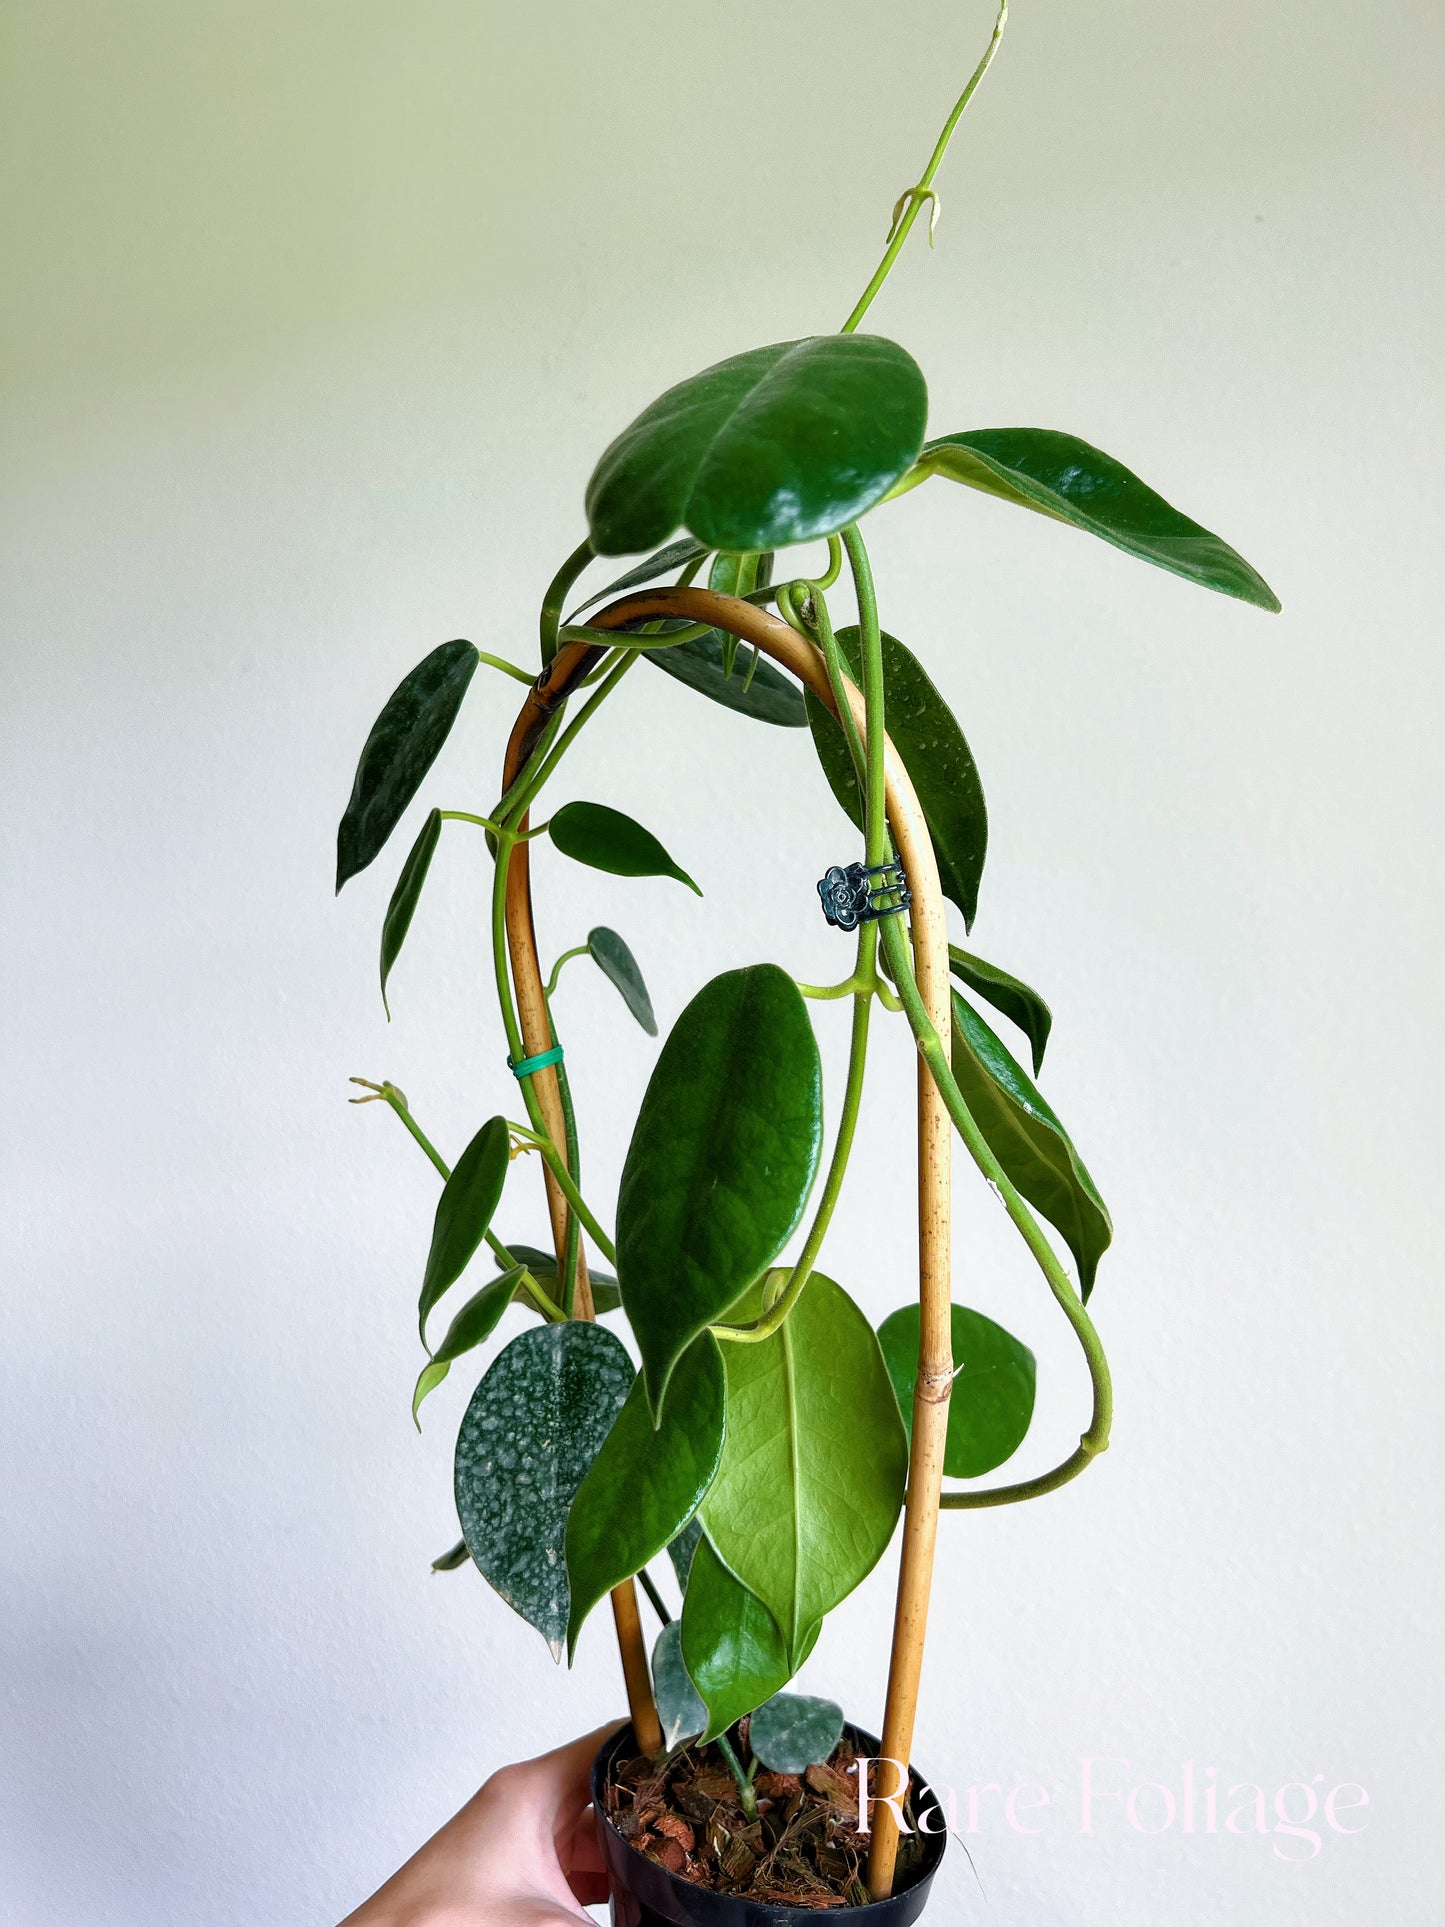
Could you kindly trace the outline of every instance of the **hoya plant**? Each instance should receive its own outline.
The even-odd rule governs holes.
[[[717,1747],[751,1821],[763,1776],[796,1775],[829,1759],[844,1727],[836,1704],[784,1691],[813,1648],[823,1619],[876,1568],[903,1522],[881,1754],[910,1759],[938,1515],[1041,1497],[1081,1474],[1109,1444],[1110,1374],[1087,1305],[1112,1232],[1109,1212],[1071,1136],[1038,1087],[1052,1016],[1039,992],[967,946],[986,863],[985,791],[965,734],[928,672],[948,658],[934,635],[913,646],[885,630],[864,528],[925,483],[986,494],[1053,522],[1041,542],[1087,534],[1190,582],[1270,611],[1279,603],[1247,561],[1101,450],[1062,430],[929,424],[926,377],[905,346],[862,325],[924,208],[937,215],[936,169],[1003,32],[1006,8],[919,181],[899,198],[883,260],[839,330],[746,349],[669,387],[603,450],[584,491],[586,530],[542,595],[538,661],[525,665],[447,640],[402,678],[367,737],[338,836],[337,888],[377,860],[428,777],[481,668],[491,704],[523,686],[502,769],[491,782],[455,768],[403,859],[381,924],[380,981],[386,999],[442,835],[482,838],[492,860],[491,961],[500,1024],[492,1114],[449,1162],[391,1083],[365,1084],[401,1118],[442,1180],[428,1249],[418,1248],[420,1365],[412,1412],[458,1367],[477,1379],[456,1438],[455,1495],[462,1540],[436,1566],[472,1564],[553,1651],[570,1659],[589,1614],[611,1602],[638,1757],[662,1763],[690,1745]],[[840,853],[813,906],[852,946],[836,983],[798,983],[785,954],[758,957],[703,984],[667,1030],[636,1118],[585,1119],[589,1128],[630,1136],[612,1222],[590,1190],[567,1069],[589,1046],[566,1025],[565,971],[588,961],[616,987],[618,1019],[657,1036],[655,1009],[632,945],[610,926],[576,931],[544,965],[533,918],[533,882],[556,897],[546,928],[565,928],[569,865],[698,889],[706,852],[672,850],[667,827],[558,790],[569,752],[629,675],[667,675],[700,757],[711,704],[812,741],[820,810],[835,812]],[[954,1138],[1010,1216],[1086,1361],[1093,1406],[1078,1444],[1043,1476],[978,1487],[1021,1447],[1034,1413],[1035,1358],[1020,1338],[950,1296],[950,1189]],[[829,1262],[828,1230],[849,1172],[876,1012],[882,1046],[917,1057],[917,1245],[899,1244],[898,1306],[876,1330],[851,1293],[847,1252]],[[865,1900],[891,1893],[899,1835],[896,1810],[878,1806],[868,1850]],[[842,1089],[825,1093],[815,1029],[847,1017],[850,1044]],[[643,556],[600,590],[578,589],[595,560]],[[491,1350],[504,1311],[515,1303],[537,1321]],[[655,1640],[643,1634],[635,1581],[658,1611]],[[522,1243],[545,1202],[550,1243]]]

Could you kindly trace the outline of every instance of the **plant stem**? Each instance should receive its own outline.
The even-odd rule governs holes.
[[[529,685],[533,683],[535,679],[531,673],[505,659],[479,650],[477,654],[480,661],[500,671],[513,679]]]
[[[545,593],[539,617],[541,660],[544,668],[550,665],[558,647],[558,633],[563,608],[568,591],[595,556],[593,546],[589,537],[581,543],[560,567]]]
[[[730,1772],[737,1783],[741,1804],[745,1817],[753,1821],[757,1816],[756,1797],[750,1776],[745,1772],[731,1743],[725,1733],[717,1736],[716,1743]]]
[[[401,1120],[445,1182],[450,1178],[451,1170],[413,1117],[402,1093],[391,1083],[376,1085],[355,1077],[352,1082],[364,1085],[374,1093],[373,1098],[349,1100],[354,1103],[381,1101],[387,1104]],[[504,1269],[513,1269],[519,1262],[497,1236],[490,1229],[483,1235]]]
[[[558,1148],[545,1133],[529,1130],[509,1121],[508,1128],[536,1148],[542,1155],[568,1202],[610,1262],[616,1263],[615,1247],[582,1197]]]
[[[556,960],[545,987],[545,993],[549,1001],[555,992],[562,968],[569,961],[578,957],[590,954],[590,946],[585,943],[564,951]]]
[[[665,1626],[671,1623],[672,1616],[649,1573],[645,1568],[639,1570],[637,1578],[655,1611],[661,1624]]]
[[[525,778],[510,800],[505,821],[514,828],[551,775],[577,735],[638,659],[635,653],[619,651],[618,657],[587,701],[557,738],[533,774]]]
[[[930,200],[938,207],[931,185],[958,124],[997,51],[1008,18],[1008,0],[1002,0],[988,47],[945,124],[925,170],[916,186],[908,190],[895,213],[887,247],[877,270],[840,332],[853,333],[885,281],[903,247],[924,203]]]

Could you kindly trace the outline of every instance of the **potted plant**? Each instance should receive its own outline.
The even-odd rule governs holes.
[[[418,1299],[423,1362],[412,1412],[459,1362],[477,1357],[514,1301],[537,1318],[486,1362],[459,1429],[454,1477],[462,1540],[438,1568],[473,1563],[559,1657],[605,1598],[614,1618],[632,1718],[599,1758],[595,1801],[621,1919],[776,1921],[821,1907],[909,1921],[920,1911],[945,1837],[920,1780],[869,1785],[859,1758],[909,1762],[939,1512],[1033,1499],[1077,1477],[1109,1444],[1110,1375],[1086,1304],[1112,1225],[1073,1141],[1036,1086],[1052,1018],[1037,992],[952,939],[973,917],[988,834],[983,791],[965,736],[917,656],[883,629],[862,523],[928,480],[963,484],[1090,534],[1196,583],[1273,611],[1279,603],[1251,565],[1111,458],[1069,434],[1029,428],[927,434],[925,378],[903,346],[859,327],[925,206],[948,141],[1000,42],[1007,6],[918,183],[899,199],[883,260],[840,331],[744,351],[669,388],[604,450],[586,490],[587,536],[560,567],[541,604],[539,669],[447,641],[403,678],[367,738],[339,833],[337,889],[376,858],[423,783],[481,664],[525,685],[503,768],[486,810],[431,808],[405,860],[383,919],[380,975],[384,997],[445,825],[485,836],[494,862],[491,933],[509,1095],[449,1167],[389,1082],[364,1087],[398,1113],[443,1179]],[[663,1041],[630,1139],[611,1231],[589,1198],[556,1005],[563,968],[588,957],[650,1036],[658,1031],[641,969],[619,934],[595,927],[542,971],[532,914],[532,852],[624,876],[660,875],[697,888],[652,830],[610,807],[547,795],[573,743],[642,663],[709,699],[773,728],[806,729],[838,806],[841,861],[818,883],[821,913],[853,942],[851,967],[831,986],[799,985],[781,962],[762,958],[702,986]],[[1047,1475],[1003,1486],[942,1489],[996,1471],[1023,1442],[1034,1406],[1034,1358],[1019,1339],[950,1297],[950,1166],[954,1133],[1024,1239],[1088,1366],[1093,1407],[1078,1446]],[[917,1054],[918,1286],[877,1332],[826,1263],[825,1235],[848,1171],[876,1006],[899,1047]],[[881,1560],[903,1518],[893,1646],[880,1740],[846,1723],[837,1704],[786,1692],[829,1613]],[[851,1011],[847,1079],[826,1115],[810,1002]],[[516,1242],[521,1191],[540,1167],[552,1247]],[[574,587],[594,559],[647,555],[565,616]],[[473,1286],[485,1246],[496,1266],[437,1336],[432,1314],[463,1277]],[[649,1566],[669,1554],[683,1603],[672,1617]],[[827,564],[801,575],[793,551],[822,541]],[[1028,1071],[992,1027],[1001,1016],[1024,1040]],[[661,1630],[644,1638],[635,1583],[656,1606]],[[844,584],[856,620],[839,625],[832,602]],[[628,1325],[641,1367],[633,1359],[605,1317]]]

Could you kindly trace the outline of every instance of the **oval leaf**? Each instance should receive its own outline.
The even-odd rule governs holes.
[[[759,721],[783,727],[803,727],[808,719],[802,689],[767,662],[759,660],[750,672],[725,673],[723,643],[715,630],[710,635],[677,645],[646,651],[645,659],[699,693],[728,708]]]
[[[541,1634],[559,1659],[567,1630],[569,1602],[564,1543],[567,1514],[575,1492],[622,1407],[635,1373],[625,1350],[613,1334],[590,1322],[571,1321],[527,1330],[502,1350],[476,1389],[457,1437],[454,1492],[462,1531],[472,1558],[490,1585]]]
[[[727,1432],[721,1466],[701,1508],[704,1530],[730,1571],[763,1602],[777,1623],[797,1667],[808,1631],[856,1587],[884,1554],[904,1500],[908,1447],[891,1381],[875,1334],[862,1312],[837,1284],[815,1271],[782,1328],[763,1341],[722,1345],[727,1381]],[[763,1290],[756,1287],[744,1302],[752,1316],[762,1307]]]
[[[514,1259],[525,1267],[548,1295],[560,1306],[559,1272],[554,1252],[521,1244],[509,1244],[507,1248]],[[594,1313],[601,1315],[620,1309],[621,1297],[616,1278],[612,1274],[592,1269],[589,1263],[588,1277],[592,1288]],[[520,1287],[517,1294],[521,1302],[530,1302],[529,1295]]]
[[[568,856],[591,867],[614,874],[633,877],[665,875],[682,882],[699,895],[703,894],[691,877],[674,863],[660,842],[640,824],[622,812],[595,803],[576,801],[563,806],[550,819],[549,832],[556,847]]]
[[[1029,1040],[1034,1075],[1040,1071],[1052,1022],[1051,1009],[1037,993],[1020,980],[977,956],[950,944],[950,968],[952,973],[1018,1026]]]
[[[649,1036],[657,1036],[658,1029],[652,1003],[639,967],[628,945],[617,933],[606,927],[598,926],[589,931],[587,941],[589,954],[622,997],[630,1011]]]
[[[438,647],[407,675],[385,704],[363,747],[349,802],[338,829],[336,890],[374,860],[417,790],[448,735],[479,660],[477,649],[467,640],[453,640]]]
[[[964,432],[928,442],[918,464],[924,474],[938,474],[1068,523],[1187,580],[1277,613],[1281,604],[1259,573],[1228,544],[1178,511],[1119,462],[1073,435],[1031,427]]]
[[[763,1766],[776,1773],[803,1774],[810,1765],[827,1762],[841,1738],[844,1717],[841,1707],[830,1700],[781,1692],[758,1708],[750,1720],[748,1739],[750,1749]]]
[[[779,1627],[763,1603],[730,1572],[704,1534],[694,1555],[681,1622],[681,1646],[686,1669],[708,1711],[704,1738],[709,1741],[754,1710],[786,1684],[796,1670]],[[803,1642],[803,1659],[815,1643],[820,1626],[815,1624]]]
[[[1090,1297],[1099,1258],[1112,1240],[1112,1224],[1107,1208],[1064,1128],[1039,1091],[979,1013],[955,992],[953,996],[952,1067],[963,1097],[994,1154],[1022,1196],[1059,1231],[1075,1257],[1083,1299]]]
[[[424,1398],[446,1378],[451,1362],[482,1343],[493,1331],[516,1294],[527,1266],[520,1264],[501,1275],[472,1296],[452,1321],[442,1342],[420,1374],[413,1394],[412,1415],[419,1428],[419,1410]]]
[[[653,1649],[652,1668],[654,1696],[665,1749],[670,1752],[687,1740],[701,1735],[708,1723],[707,1710],[688,1675],[681,1650],[681,1624],[674,1620],[664,1626]]]
[[[587,487],[586,506],[592,540],[599,554],[622,554],[650,548],[682,526],[710,549],[754,553],[837,532],[876,503],[911,466],[922,445],[928,403],[923,376],[912,358],[894,342],[868,335],[826,335],[754,349],[716,364],[667,391],[635,420],[605,451]]]
[[[488,1229],[503,1190],[509,1161],[509,1138],[505,1119],[499,1116],[485,1123],[466,1147],[445,1184],[437,1206],[431,1242],[419,1302],[419,1328],[424,1345],[427,1316],[440,1297],[462,1274]]]
[[[994,1470],[1010,1458],[1026,1436],[1034,1408],[1036,1377],[1034,1354],[1005,1329],[981,1313],[955,1304],[952,1308],[952,1350],[956,1370],[949,1407],[944,1470],[949,1477],[973,1479]],[[880,1343],[910,1439],[919,1350],[920,1318],[916,1302],[892,1314],[879,1329]]]
[[[897,638],[882,635],[886,729],[916,789],[935,848],[943,891],[961,909],[967,927],[973,920],[987,848],[987,815],[980,777],[964,734],[943,698],[914,655]],[[847,742],[831,713],[809,692],[806,707],[819,759],[837,800],[860,829],[863,821],[859,788]],[[861,672],[858,628],[850,626],[838,632],[838,644],[856,680]]]
[[[660,1425],[655,1430],[642,1379],[635,1381],[616,1422],[578,1490],[567,1522],[566,1555],[571,1598],[568,1651],[573,1654],[580,1629],[594,1605],[666,1548],[693,1515],[716,1473],[723,1448],[725,1383],[717,1342],[705,1331],[678,1363]]]
[[[383,924],[380,961],[380,981],[384,1008],[389,1022],[390,1013],[386,995],[388,978],[408,932],[439,839],[442,822],[440,811],[434,808],[428,815],[405,863],[390,901]]]
[[[733,1304],[779,1252],[799,1221],[820,1159],[822,1120],[821,1067],[806,1006],[793,980],[777,966],[765,964],[723,974],[704,987],[681,1014],[663,1046],[647,1088],[624,1164],[617,1210],[617,1253],[623,1303],[640,1347],[650,1402],[657,1413],[675,1363],[700,1332]]]

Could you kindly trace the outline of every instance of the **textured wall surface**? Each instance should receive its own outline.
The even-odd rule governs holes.
[[[415,1300],[436,1182],[393,1118],[346,1106],[348,1074],[394,1077],[451,1152],[511,1092],[485,982],[484,852],[463,833],[446,839],[383,1020],[374,952],[399,851],[332,900],[332,836],[366,727],[404,669],[450,635],[526,659],[541,586],[581,532],[580,491],[601,446],[665,384],[739,348],[838,325],[990,24],[988,2],[499,7],[486,0],[16,1],[0,39],[6,273],[0,1152],[4,1265],[0,1919],[9,1927],[328,1927],[498,1764],[599,1721],[620,1703],[616,1658],[599,1620],[570,1678],[472,1573],[429,1575],[454,1533],[449,1448],[472,1379],[459,1370],[411,1429]],[[935,431],[1023,422],[1070,429],[1109,449],[1255,560],[1286,603],[1274,621],[1004,505],[934,484],[872,523],[886,622],[921,654],[967,724],[994,825],[976,945],[1044,989],[1057,1014],[1044,1088],[1075,1133],[1118,1223],[1094,1301],[1118,1380],[1116,1450],[1083,1482],[1039,1505],[945,1521],[918,1758],[958,1791],[989,1784],[939,1918],[1016,1927],[1287,1927],[1433,1919],[1440,1590],[1438,1192],[1440,683],[1433,574],[1439,544],[1440,14],[1431,6],[1026,0],[945,171],[937,252],[914,244],[873,314],[927,370]],[[842,973],[847,948],[819,919],[812,880],[849,845],[803,736],[765,732],[640,668],[569,765],[559,791],[625,807],[656,828],[707,894],[539,863],[544,948],[615,921],[641,957],[665,1023],[708,974],[766,956],[813,980]],[[862,1133],[876,1175],[841,1213],[828,1267],[880,1318],[910,1287],[909,1050],[883,1025]],[[960,1165],[957,1295],[1006,1319],[1038,1349],[1042,1400],[1024,1471],[1066,1452],[1087,1409],[1079,1361],[990,1198]],[[561,994],[594,1191],[608,1204],[653,1050],[602,982],[574,965]],[[1081,1761],[1105,1787],[1262,1786],[1360,1784],[1356,1836],[1184,1830],[1155,1791],[1080,1828]],[[892,1561],[828,1626],[804,1678],[874,1721],[882,1700]],[[430,793],[446,806],[486,807],[518,686],[482,673]],[[1030,1782],[1051,1793],[1022,1832],[1006,1824],[1001,1793]],[[519,1184],[504,1228],[536,1240],[543,1214]],[[835,1090],[844,1018],[818,1013]]]

